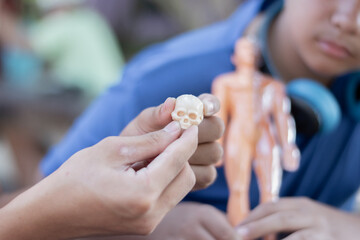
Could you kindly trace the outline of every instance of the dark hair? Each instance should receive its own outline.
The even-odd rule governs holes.
[[[261,11],[264,11],[265,10],[271,5],[275,2],[280,1],[284,1],[282,0],[264,0],[262,5],[261,7]]]

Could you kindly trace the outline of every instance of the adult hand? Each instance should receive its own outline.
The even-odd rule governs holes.
[[[110,137],[89,148],[83,150],[75,154],[54,173],[29,190],[18,197],[1,211],[1,216],[8,216],[0,227],[0,236],[6,239],[60,239],[98,235],[135,234],[149,234],[161,220],[167,212],[177,204],[193,187],[195,183],[195,176],[187,161],[193,154],[197,146],[198,127],[193,126],[182,133],[178,122],[173,122],[167,125],[164,129],[139,136],[127,137]],[[147,161],[146,167],[137,166],[135,163]]]
[[[254,239],[275,233],[290,233],[285,239],[289,240],[312,239],[310,240],[322,239],[330,240],[347,239],[356,239],[360,234],[360,217],[340,211],[306,198],[284,198],[275,203],[268,203],[261,205],[251,212],[248,218],[237,229],[240,235],[245,239]]]
[[[193,190],[204,188],[213,183],[216,177],[216,170],[214,165],[222,158],[223,152],[222,146],[215,141],[224,134],[224,123],[219,117],[214,116],[220,109],[220,102],[216,97],[210,94],[203,94],[198,97],[204,102],[205,114],[205,118],[199,126],[198,146],[194,154],[190,159],[189,162],[196,176],[196,183]],[[171,112],[174,111],[176,99],[172,98],[168,98],[165,103],[159,106],[160,107],[149,108],[143,111],[138,118],[133,121],[125,128],[121,134],[121,136],[135,136],[144,134],[150,132],[159,130],[172,121],[171,116]],[[152,119],[151,123],[148,119]]]
[[[165,216],[163,220],[151,235],[145,239],[162,239],[185,240],[235,240],[240,239],[235,231],[228,221],[224,213],[209,205],[190,202],[183,202],[177,206]]]

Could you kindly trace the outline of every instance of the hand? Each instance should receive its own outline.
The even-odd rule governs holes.
[[[215,141],[224,134],[224,122],[218,117],[212,116],[220,110],[220,103],[217,98],[210,94],[203,94],[198,97],[204,102],[205,112],[205,117],[203,121],[199,126],[199,137],[198,146],[194,155],[190,158],[189,162],[196,176],[196,184],[193,190],[204,188],[213,183],[216,177],[216,170],[214,164],[216,163],[222,158],[223,152],[222,146]],[[172,121],[171,117],[171,113],[174,109],[176,100],[173,98],[168,98],[165,103],[159,106],[160,107],[149,108],[143,111],[138,118],[133,121],[125,128],[121,134],[121,136],[135,136],[158,130],[162,128],[167,124]],[[152,121],[148,122],[150,118]]]
[[[233,228],[228,221],[224,213],[209,205],[190,202],[183,202],[170,211],[152,234],[145,239],[161,239],[184,240],[233,240],[240,239]]]
[[[268,203],[261,205],[251,212],[248,218],[239,226],[238,231],[245,239],[256,239],[274,233],[291,233],[285,240],[296,240],[305,239],[314,240],[318,239],[321,240],[356,239],[360,234],[360,218],[354,215],[348,214],[306,198],[284,198],[275,203]]]
[[[193,126],[182,133],[178,122],[173,122],[161,130],[143,135],[131,137],[110,137],[105,139],[92,147],[85,149],[75,154],[54,173],[29,190],[18,197],[1,211],[0,216],[9,216],[6,221],[2,221],[2,227],[7,224],[12,227],[0,228],[0,236],[6,239],[60,239],[98,235],[135,234],[149,234],[161,220],[167,212],[177,204],[193,187],[195,183],[195,176],[187,161],[194,152],[197,146],[198,127]],[[135,164],[139,162],[147,162],[145,168]],[[2,235],[5,228],[11,230]],[[17,230],[19,225],[27,225]],[[11,221],[16,225],[11,226]]]

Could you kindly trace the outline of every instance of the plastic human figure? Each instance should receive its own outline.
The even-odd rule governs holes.
[[[237,225],[249,214],[249,186],[251,178],[251,169],[254,167],[258,182],[262,202],[275,201],[278,197],[282,174],[281,159],[284,169],[291,171],[297,170],[300,155],[295,143],[295,126],[294,121],[290,114],[290,103],[285,93],[285,88],[283,84],[258,72],[255,67],[256,63],[257,47],[249,38],[241,38],[236,44],[232,61],[236,67],[235,71],[219,76],[213,83],[213,94],[218,97],[222,105],[219,115],[224,121],[226,126],[226,131],[222,141],[225,151],[225,172],[230,192],[227,210],[229,220],[233,226]]]

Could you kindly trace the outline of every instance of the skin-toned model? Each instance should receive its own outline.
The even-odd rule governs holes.
[[[220,99],[222,105],[219,115],[224,121],[227,127],[224,137],[221,141],[225,147],[225,170],[230,194],[228,202],[228,218],[233,226],[238,225],[249,214],[249,196],[248,192],[251,176],[252,165],[257,176],[261,198],[261,203],[277,200],[282,176],[281,159],[283,160],[283,167],[287,170],[293,171],[297,169],[299,161],[299,151],[295,144],[295,127],[293,119],[290,115],[290,103],[285,94],[285,89],[282,83],[271,78],[263,75],[256,70],[256,57],[257,49],[253,41],[247,38],[241,38],[236,44],[232,61],[236,67],[235,72],[221,75],[214,81],[212,92]]]

